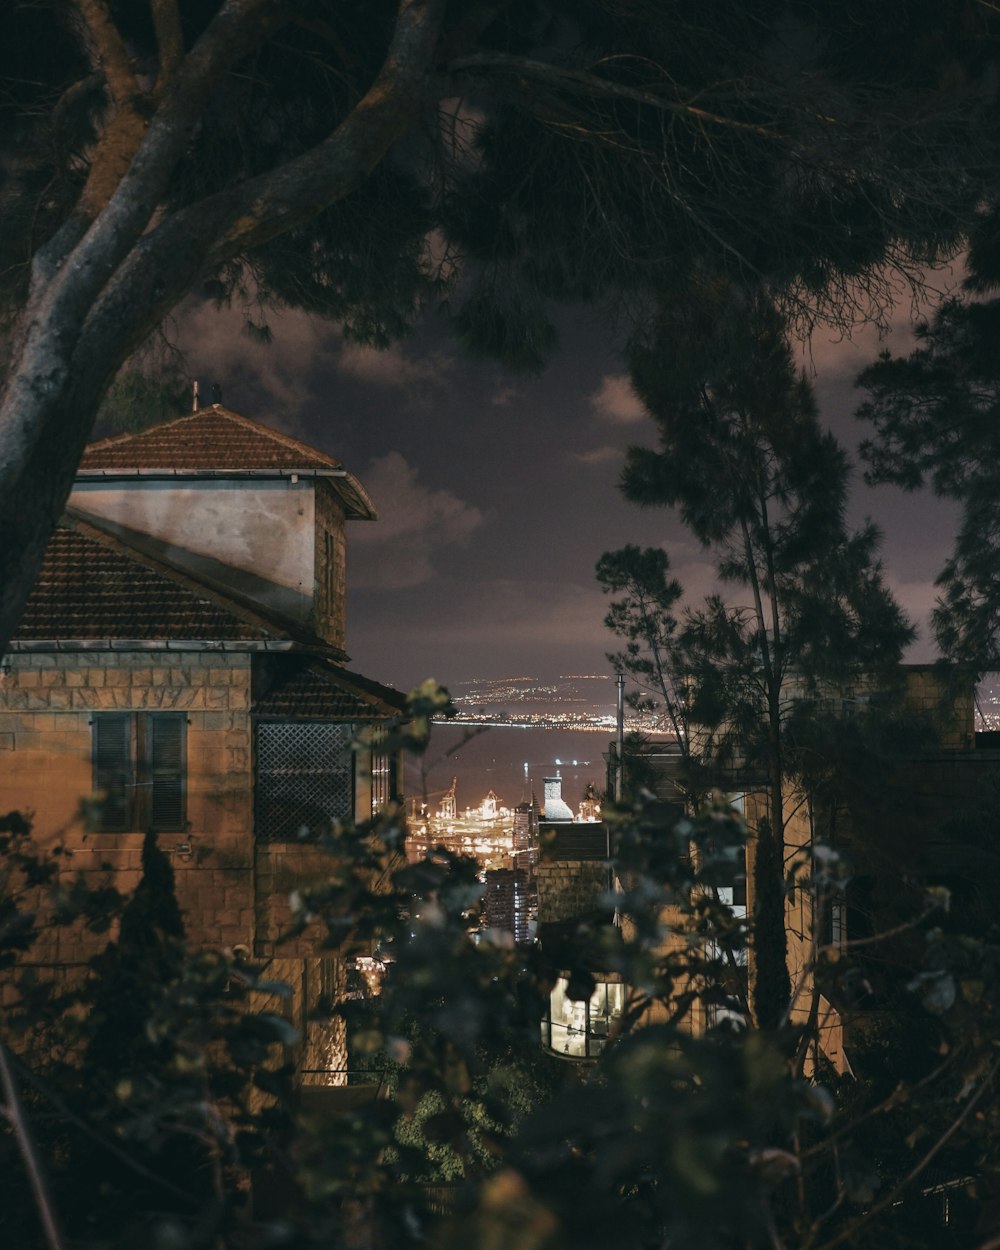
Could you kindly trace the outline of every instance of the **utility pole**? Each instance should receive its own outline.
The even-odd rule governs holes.
[[[619,672],[616,679],[617,687],[617,735],[615,781],[615,801],[621,803],[623,795],[624,767],[624,701],[625,679],[624,674]]]

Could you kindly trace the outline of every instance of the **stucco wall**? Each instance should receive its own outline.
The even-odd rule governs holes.
[[[190,482],[182,486],[149,480],[110,484],[84,482],[76,486],[68,503],[80,512],[155,538],[163,547],[164,556],[197,576],[217,579],[221,571],[212,562],[224,565],[232,589],[306,622],[313,609],[315,518],[314,490],[312,480],[263,482],[245,481]],[[233,569],[245,573],[244,579],[230,575]]]

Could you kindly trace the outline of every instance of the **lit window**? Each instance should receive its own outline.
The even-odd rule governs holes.
[[[374,727],[368,736],[370,747],[371,812],[372,816],[383,810],[391,803],[398,801],[396,756],[383,749],[387,735],[386,731],[379,727]]]
[[[549,1014],[542,1022],[542,1041],[544,1046],[556,1055],[576,1059],[596,1058],[603,1051],[615,1023],[624,1013],[625,987],[620,981],[599,981],[589,1000],[575,1001],[567,996],[568,982],[567,978],[559,978],[550,995]]]

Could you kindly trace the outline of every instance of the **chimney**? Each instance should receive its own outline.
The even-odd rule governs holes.
[[[199,412],[199,384],[197,380],[192,381],[192,412]]]
[[[573,812],[562,798],[562,779],[559,775],[555,777],[548,777],[544,779],[544,791],[543,818],[547,821],[573,821]]]

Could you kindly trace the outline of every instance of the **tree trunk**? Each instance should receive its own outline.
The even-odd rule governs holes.
[[[36,579],[48,541],[67,499],[102,396],[118,369],[206,272],[301,224],[351,193],[383,158],[441,86],[430,82],[445,0],[400,0],[394,32],[380,74],[350,112],[319,145],[274,169],[167,216],[151,228],[155,207],[199,115],[212,73],[269,32],[280,17],[270,0],[229,0],[185,60],[127,171],[91,223],[77,212],[36,257],[31,294],[16,335],[12,363],[0,397],[0,656],[13,634]]]

